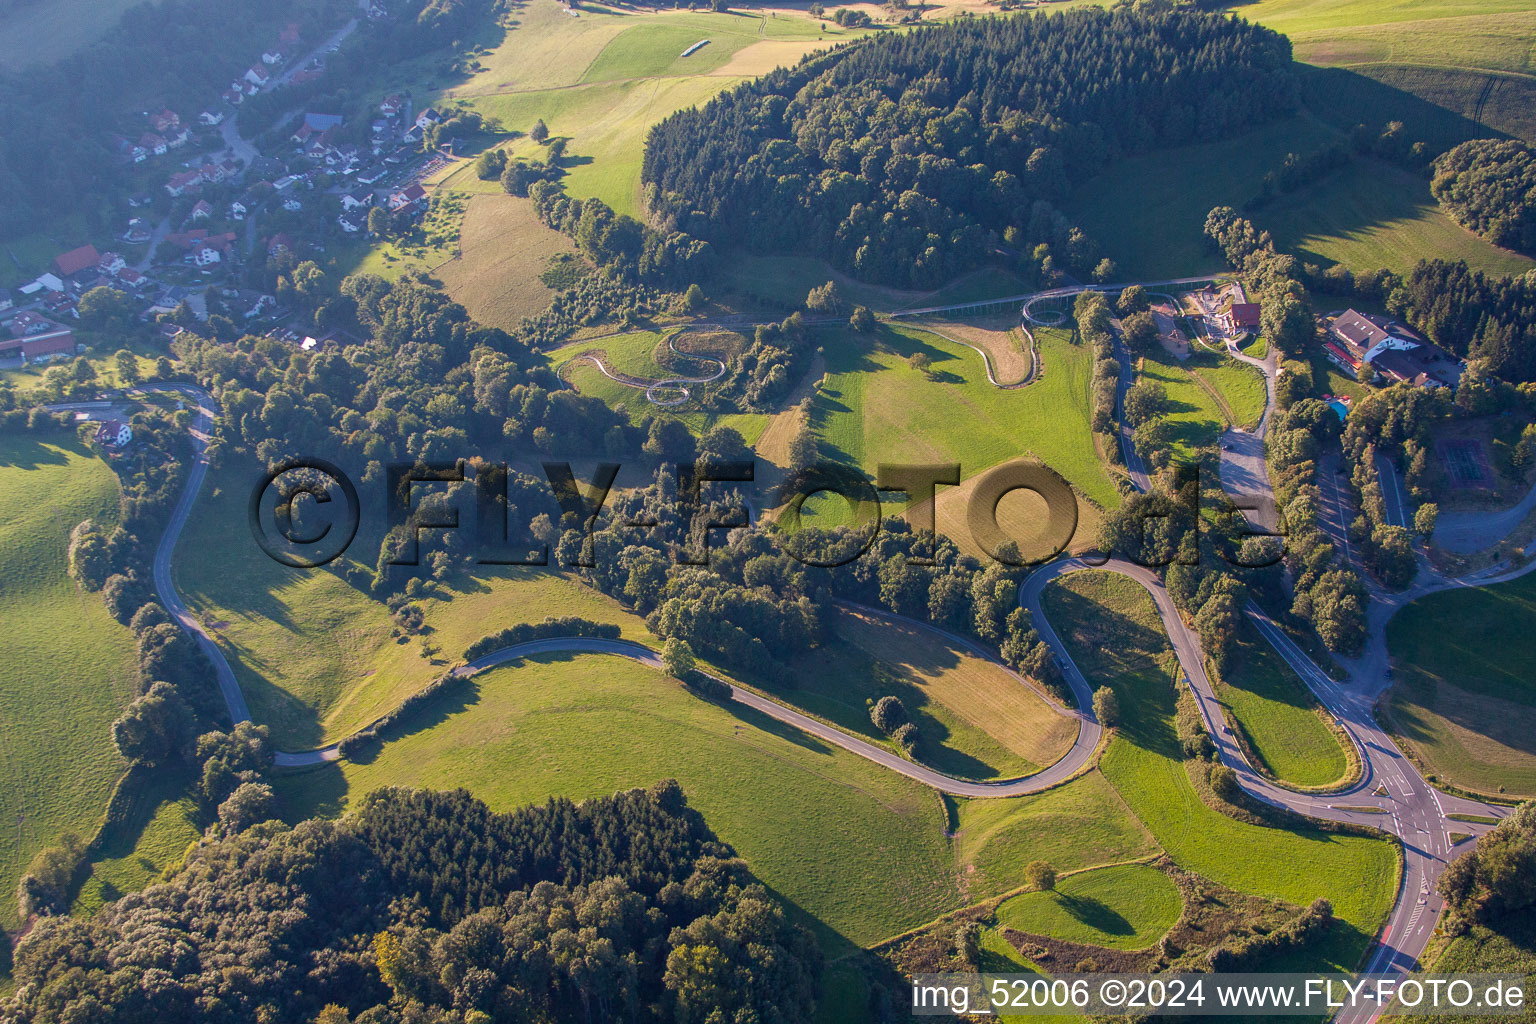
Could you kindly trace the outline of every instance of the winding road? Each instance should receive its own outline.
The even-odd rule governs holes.
[[[1089,764],[1104,735],[1090,708],[1092,688],[1046,614],[1042,597],[1050,583],[1066,574],[1087,569],[1115,572],[1148,590],[1223,763],[1233,768],[1247,793],[1274,806],[1319,819],[1371,826],[1390,832],[1403,842],[1404,870],[1398,899],[1367,963],[1369,971],[1403,973],[1413,969],[1433,933],[1442,906],[1433,885],[1453,854],[1450,831],[1478,835],[1493,826],[1449,819],[1450,813],[1501,817],[1506,809],[1442,793],[1431,787],[1374,718],[1375,701],[1390,687],[1385,628],[1394,613],[1413,599],[1440,590],[1500,583],[1536,569],[1536,562],[1517,568],[1498,566],[1457,580],[1439,576],[1425,565],[1413,587],[1396,595],[1372,590],[1365,654],[1344,663],[1350,678],[1341,684],[1328,676],[1258,606],[1247,610],[1261,633],[1302,678],[1347,734],[1362,762],[1361,778],[1343,792],[1297,793],[1266,778],[1250,765],[1228,730],[1195,633],[1183,622],[1157,572],[1121,559],[1094,564],[1067,558],[1038,569],[1021,585],[1020,601],[1057,657],[1076,700],[1080,728],[1076,742],[1062,759],[1037,774],[1021,778],[984,782],[950,777],[725,680],[732,700],[941,792],[965,797],[1009,797],[1037,792],[1068,780]],[[136,389],[176,394],[196,409],[191,434],[194,451],[185,486],[154,555],[153,573],[156,590],[166,609],[209,657],[232,722],[251,718],[238,681],[224,654],[176,591],[171,569],[172,556],[208,473],[207,443],[219,406],[209,394],[192,385],[162,384]],[[452,671],[465,676],[539,653],[576,652],[622,657],[660,669],[660,654],[638,643],[587,637],[549,638],[502,649]],[[277,755],[279,766],[304,766],[337,759],[336,746]],[[121,399],[70,404],[77,411],[121,409]],[[1346,1024],[1373,1020],[1380,1010],[1340,1014]],[[1269,410],[1252,435],[1262,440]],[[1274,395],[1272,370],[1266,369],[1271,408]]]

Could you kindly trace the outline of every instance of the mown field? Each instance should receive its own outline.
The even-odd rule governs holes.
[[[1130,950],[1149,948],[1176,923],[1184,905],[1176,883],[1164,872],[1146,865],[1119,865],[1089,871],[1059,879],[1054,890],[1023,893],[1002,903],[996,912],[999,925],[1085,944]]]
[[[546,307],[556,294],[538,276],[553,255],[575,251],[571,240],[538,221],[530,201],[501,193],[473,195],[465,209],[457,255],[436,267],[435,275],[453,300],[460,302],[479,323],[512,331],[523,317],[535,315]]]
[[[930,791],[865,761],[737,706],[723,708],[695,697],[658,672],[618,658],[543,656],[481,675],[431,729],[391,742],[372,762],[293,776],[283,783],[283,794],[293,815],[335,810],[379,785],[466,787],[499,810],[560,795],[581,799],[674,776],[720,837],[734,845],[771,889],[820,923],[834,953],[899,932],[959,905],[956,872],[946,846],[942,804]]]
[[[1095,452],[1088,419],[1088,391],[1092,355],[1061,329],[1038,329],[1044,376],[1023,390],[1001,390],[988,383],[980,355],[969,348],[913,328],[884,326],[876,333],[829,332],[824,345],[828,378],[813,403],[812,421],[825,455],[872,473],[879,462],[959,462],[964,478],[1019,455],[1033,455],[1059,472],[1083,494],[1105,505],[1115,505],[1119,497]],[[932,362],[927,372],[912,368],[907,360],[920,351]]]
[[[1075,190],[1065,206],[1115,259],[1125,280],[1154,280],[1217,271],[1223,261],[1202,236],[1204,220],[1211,207],[1226,205],[1239,209],[1257,192],[1263,175],[1278,166],[1288,152],[1306,153],[1342,138],[1336,129],[1305,113],[1226,140],[1141,155],[1116,163]],[[1250,214],[1256,224],[1273,232],[1279,247],[1323,263],[1339,262],[1354,269],[1387,268],[1406,273],[1420,258],[1465,259],[1472,267],[1495,273],[1519,273],[1536,264],[1527,258],[1497,248],[1453,222],[1429,193],[1428,180],[1375,160],[1358,158],[1347,167]]]
[[[69,434],[45,437],[0,437],[0,622],[5,623],[5,642],[0,647],[0,819],[0,882],[10,894],[31,856],[69,830],[89,839],[104,810],[112,784],[125,767],[110,740],[110,724],[133,697],[136,669],[133,636],[108,616],[99,595],[81,591],[67,575],[67,541],[72,528],[87,517],[109,524],[117,519],[118,485],[114,472]],[[16,924],[14,899],[0,900],[0,925]]]
[[[1319,703],[1303,682],[1257,632],[1246,616],[1239,627],[1237,647],[1225,676],[1216,682],[1216,692],[1246,735],[1254,752],[1275,777],[1292,785],[1306,787],[1326,786],[1342,780],[1348,768],[1348,758],[1339,741],[1319,714]]]
[[[1259,827],[1239,822],[1210,809],[1200,798],[1183,763],[1174,724],[1178,668],[1149,596],[1137,583],[1109,573],[1084,571],[1063,578],[1048,588],[1044,607],[1088,679],[1112,685],[1121,703],[1124,721],[1102,762],[1103,774],[1177,864],[1239,891],[1283,899],[1302,906],[1321,896],[1332,901],[1339,923],[1313,956],[1340,969],[1353,969],[1395,899],[1398,873],[1396,849],[1386,841],[1331,834],[1309,828],[1286,829]]]
[[[98,40],[117,24],[124,12],[142,0],[48,0],[44,2],[17,5],[0,16],[0,70],[11,72],[53,63]]]
[[[1387,637],[1397,676],[1386,719],[1398,740],[1405,742],[1426,771],[1455,786],[1480,792],[1521,797],[1536,796],[1536,654],[1526,643],[1489,643],[1489,630],[1496,627],[1500,637],[1524,637],[1536,628],[1536,576],[1531,575],[1494,587],[1449,591],[1422,598],[1401,610],[1389,623]]]
[[[870,720],[867,703],[891,694],[901,699],[922,735],[915,758],[949,775],[978,779],[1015,777],[1032,773],[1061,759],[1076,738],[1077,722],[1059,712],[1033,688],[996,663],[978,657],[952,643],[937,631],[881,615],[839,609],[830,623],[836,642],[810,653],[799,664],[795,689],[775,693],[784,700],[875,742],[890,743]]]

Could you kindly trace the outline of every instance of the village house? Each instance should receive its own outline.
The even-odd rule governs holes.
[[[270,73],[260,64],[251,66],[245,73],[243,79],[247,86],[248,94],[252,94],[265,86],[270,79]]]
[[[164,155],[169,148],[167,140],[162,136],[152,133],[145,133],[139,138],[135,152],[142,150],[154,155]]]
[[[267,245],[268,256],[275,256],[294,251],[294,241],[291,236],[286,233],[279,233],[272,236]]]
[[[121,239],[130,244],[143,244],[149,241],[152,236],[152,228],[149,222],[143,218],[136,217],[130,219],[126,230]]]
[[[181,121],[180,116],[167,108],[157,113],[149,115],[149,122],[154,131],[161,134],[166,134],[180,127]]]
[[[122,448],[131,443],[133,434],[130,424],[114,419],[109,419],[100,423],[95,435],[95,440],[99,443],[109,447]]]
[[[426,203],[427,195],[423,187],[418,182],[400,190],[390,196],[388,204],[389,210],[394,213],[403,211],[414,212]]]
[[[97,269],[102,275],[115,276],[125,269],[127,265],[124,257],[120,254],[113,252],[102,253],[97,265]]]
[[[223,121],[225,117],[225,113],[214,110],[205,110],[199,114],[199,122],[204,125],[211,127],[220,125]]]
[[[212,216],[213,208],[211,204],[205,199],[200,199],[192,208],[190,212],[190,218],[195,221],[208,219]]]
[[[351,211],[360,207],[367,207],[373,204],[375,196],[371,190],[359,189],[353,192],[342,195],[341,204],[344,211]]]
[[[195,188],[201,184],[203,180],[200,171],[185,171],[172,175],[165,184],[165,189],[172,197],[180,197],[189,189]]]
[[[244,220],[249,211],[248,207],[241,199],[237,199],[231,202],[229,214],[232,220]]]

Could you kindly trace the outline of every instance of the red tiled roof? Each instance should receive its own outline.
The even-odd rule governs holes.
[[[100,255],[93,245],[88,244],[59,255],[53,262],[55,270],[62,276],[70,276],[91,267],[95,267],[100,262]]]

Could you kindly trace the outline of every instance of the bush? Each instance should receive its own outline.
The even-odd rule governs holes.
[[[686,640],[680,637],[674,636],[668,638],[665,642],[662,655],[662,660],[667,673],[680,680],[688,680],[694,672],[696,661],[692,648]]]
[[[871,706],[870,716],[874,725],[887,735],[893,735],[896,729],[911,722],[910,716],[899,698],[889,695],[881,698]]]
[[[895,729],[890,735],[906,752],[911,753],[916,747],[920,739],[920,735],[916,726],[910,722],[906,722]]]

